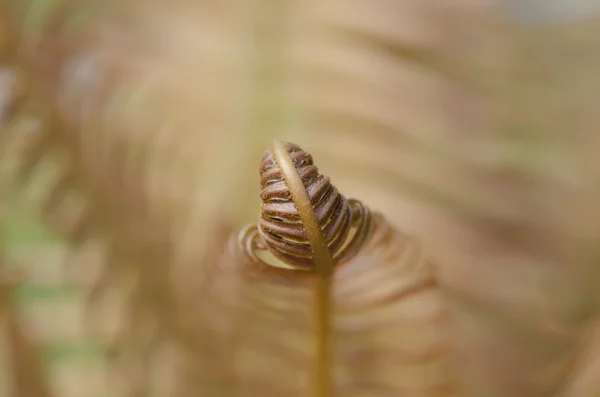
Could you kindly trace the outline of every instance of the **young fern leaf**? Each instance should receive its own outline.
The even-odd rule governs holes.
[[[311,156],[294,144],[275,143],[273,149],[266,153],[261,164],[262,208],[259,226],[248,225],[237,235],[231,236],[227,249],[222,253],[193,298],[199,305],[188,332],[196,336],[196,345],[188,345],[188,372],[181,383],[180,396],[187,390],[202,390],[211,395],[262,396],[376,396],[420,395],[434,397],[453,396],[457,389],[450,369],[451,351],[448,338],[448,323],[431,262],[424,256],[417,242],[391,227],[380,214],[373,213],[359,201],[345,199],[315,167]]]

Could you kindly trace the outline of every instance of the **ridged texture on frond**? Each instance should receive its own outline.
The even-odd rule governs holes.
[[[335,396],[454,396],[457,390],[452,371],[449,319],[430,263],[419,245],[411,238],[383,225],[359,255],[337,269],[334,278],[333,372]],[[211,395],[261,396],[304,396],[309,384],[315,352],[313,303],[312,298],[313,276],[306,272],[272,267],[251,261],[234,235],[225,253],[211,266],[209,275],[191,296],[198,304],[194,313],[182,314],[190,331],[196,335],[195,342],[186,346],[190,369],[184,372],[187,381],[181,383],[186,386],[178,395],[191,396],[194,390],[202,390]]]

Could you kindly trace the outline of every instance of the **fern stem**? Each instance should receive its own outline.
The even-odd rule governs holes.
[[[281,170],[304,227],[305,234],[310,244],[314,257],[316,269],[315,295],[316,307],[316,318],[317,328],[316,335],[317,349],[316,360],[314,368],[313,391],[311,395],[315,397],[331,397],[331,356],[330,347],[331,325],[331,282],[333,271],[333,260],[328,248],[317,217],[303,183],[283,143],[276,140],[273,144],[273,155]]]

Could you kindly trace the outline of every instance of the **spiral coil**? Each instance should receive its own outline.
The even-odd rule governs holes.
[[[454,396],[456,387],[450,375],[450,348],[445,327],[448,319],[433,272],[433,267],[418,241],[394,228],[381,214],[371,212],[359,201],[348,199],[349,229],[336,257],[346,262],[332,276],[332,336],[335,340],[332,349],[331,371],[337,375],[332,378],[332,395],[354,396],[364,394],[364,390],[375,390],[383,396],[412,395],[435,396]],[[282,269],[260,255],[259,250],[268,250],[280,259],[281,254],[267,244],[259,227],[249,224],[230,240],[218,262],[212,266],[198,288],[198,328],[208,355],[214,354],[216,359],[207,360],[202,369],[185,375],[218,394],[242,394],[246,396],[304,396],[315,365],[314,313],[315,287],[313,272]],[[218,373],[230,373],[233,364],[237,371],[225,382],[218,383]],[[213,346],[219,346],[218,352],[212,352]],[[273,382],[273,373],[277,373],[277,381]],[[271,163],[261,170],[275,166]]]
[[[260,166],[261,186],[261,213],[258,227],[250,226],[241,232],[240,239],[243,248],[253,259],[260,260],[253,251],[259,249],[267,250],[280,260],[296,269],[314,271],[314,259],[305,229],[280,167],[274,157],[272,150],[268,149],[265,153]],[[372,234],[376,223],[369,209],[360,201],[353,199],[346,199],[331,183],[328,177],[320,173],[314,163],[311,155],[294,144],[286,143],[285,147],[304,185],[317,218],[331,256],[336,264],[344,263],[357,253]]]

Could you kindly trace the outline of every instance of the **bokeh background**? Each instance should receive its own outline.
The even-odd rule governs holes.
[[[600,395],[597,312],[600,175],[600,111],[600,3],[592,0],[463,0],[444,3],[414,0],[376,1],[252,1],[219,3],[180,1],[170,6],[163,2],[101,2],[2,0],[3,52],[0,80],[0,155],[2,199],[7,209],[4,224],[4,267],[25,269],[27,280],[10,290],[24,335],[32,341],[56,397],[111,397],[110,358],[102,339],[85,328],[111,328],[120,309],[119,292],[104,291],[104,308],[91,310],[85,298],[102,265],[89,249],[74,252],[40,203],[47,195],[56,163],[48,162],[23,186],[16,181],[23,151],[39,132],[41,115],[9,118],[15,96],[15,72],[32,85],[47,88],[46,101],[58,103],[58,112],[76,135],[110,137],[81,139],[81,145],[104,153],[96,163],[101,171],[85,174],[115,185],[112,200],[128,197],[135,170],[119,179],[124,162],[108,166],[119,145],[141,146],[152,139],[154,154],[166,153],[145,171],[160,198],[148,205],[148,214],[161,205],[199,209],[172,213],[189,215],[188,223],[179,224],[179,257],[203,255],[217,224],[239,227],[256,219],[258,212],[258,166],[261,154],[273,137],[292,140],[307,149],[343,193],[361,198],[403,230],[419,236],[442,265],[440,274],[457,304],[466,367],[472,375],[472,388],[491,396],[549,396],[592,397]],[[13,348],[6,314],[0,324],[0,396],[16,396]],[[496,320],[532,324],[522,333],[486,323],[481,312],[494,316],[497,311],[515,316]],[[172,153],[180,153],[181,163],[169,167]],[[173,277],[187,274],[183,265]],[[68,209],[53,212],[68,218]]]

